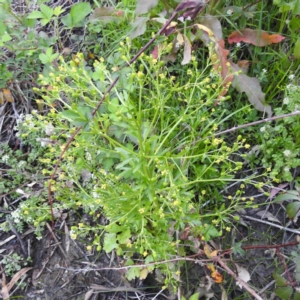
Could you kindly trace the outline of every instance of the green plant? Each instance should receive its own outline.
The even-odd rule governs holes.
[[[259,148],[263,155],[261,162],[263,163],[264,167],[272,169],[270,175],[274,180],[278,182],[282,180],[290,182],[293,177],[292,172],[293,168],[300,166],[300,158],[297,150],[300,144],[300,126],[299,117],[297,116],[294,118],[287,118],[277,121],[273,127],[271,124],[265,125],[260,128],[261,136],[261,141],[262,143]],[[291,81],[287,86],[285,92],[285,96],[281,107],[274,109],[276,115],[292,112],[298,109],[300,104],[299,99],[300,88]],[[294,79],[293,74],[289,78]]]
[[[92,69],[86,65],[82,54],[78,54],[69,64],[60,58],[58,70],[53,68],[48,78],[41,76],[40,83],[45,86],[40,89],[41,95],[47,105],[58,106],[62,103],[65,109],[60,112],[53,112],[48,115],[56,131],[60,129],[53,124],[59,124],[61,132],[68,131],[72,134],[78,126],[83,126],[83,131],[77,135],[65,155],[65,159],[59,166],[59,172],[74,183],[69,189],[65,189],[65,181],[53,180],[51,187],[55,195],[54,207],[64,208],[79,207],[97,219],[102,212],[111,222],[107,225],[100,224],[92,226],[82,223],[72,227],[72,238],[90,234],[94,234],[94,242],[87,247],[95,246],[99,252],[103,248],[107,253],[116,250],[117,254],[127,257],[127,265],[134,264],[132,257],[137,252],[149,263],[168,259],[177,254],[184,254],[185,247],[178,246],[181,242],[191,246],[187,236],[199,236],[201,240],[206,241],[216,236],[222,235],[223,230],[230,230],[230,216],[239,206],[252,205],[251,200],[242,204],[246,199],[242,197],[224,199],[216,192],[233,179],[234,173],[241,168],[242,163],[233,161],[231,157],[241,147],[250,147],[240,135],[235,142],[226,141],[221,138],[214,138],[214,133],[228,116],[218,113],[227,97],[222,98],[218,107],[214,108],[213,104],[222,87],[222,79],[214,73],[209,66],[201,72],[195,59],[176,76],[169,74],[161,58],[169,51],[172,45],[164,44],[157,59],[150,56],[144,55],[132,66],[120,69],[114,64],[115,54],[106,60],[95,61]],[[122,77],[108,98],[107,97],[93,117],[93,110],[106,89],[117,75]],[[130,60],[131,45],[128,39],[118,50],[119,57],[116,63],[120,63],[120,59],[126,62]],[[148,266],[147,268],[129,268],[127,274],[129,279],[147,274],[155,267]],[[171,285],[174,272],[168,265],[160,265],[168,277],[166,283]],[[199,210],[210,197],[215,199],[199,219]],[[57,155],[61,150],[61,145],[48,145]],[[50,137],[51,141],[58,139],[56,134]],[[185,236],[180,243],[179,235]]]
[[[23,267],[28,265],[28,264],[31,260],[32,259],[28,258],[25,260],[20,256],[16,253],[11,254],[13,255],[7,256],[3,256],[5,257],[1,260],[1,264],[5,266],[5,272],[6,276],[13,276],[17,272]]]

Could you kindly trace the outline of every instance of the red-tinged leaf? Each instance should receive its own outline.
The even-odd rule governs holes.
[[[287,186],[290,184],[288,183],[284,183],[286,184],[281,184],[277,187],[272,188],[272,190],[271,190],[269,198],[272,200],[273,198]]]
[[[151,53],[152,57],[155,59],[159,58],[158,57],[159,47],[160,46],[156,45]]]
[[[182,12],[183,10],[182,16],[185,21],[187,19],[192,20],[205,8],[206,4],[204,1],[200,0],[189,0],[181,2],[177,7],[176,6],[175,12]]]
[[[230,65],[227,58],[229,54],[229,50],[225,49],[224,43],[223,39],[219,40],[220,37],[222,37],[221,26],[220,21],[216,18],[212,16],[207,16],[202,20],[207,26],[200,24],[196,24],[197,28],[203,32],[200,38],[203,42],[209,49],[209,54],[215,70],[218,72],[223,80],[223,90],[219,96],[222,96],[226,94],[229,87],[229,83],[232,82],[234,77],[228,67]],[[211,47],[211,41],[214,44]]]
[[[139,15],[147,13],[154,7],[157,5],[158,1],[159,0],[137,0],[136,13],[136,15]]]
[[[90,18],[91,21],[98,20],[102,21],[104,24],[111,23],[119,23],[123,21],[125,17],[124,16],[124,11],[120,10],[117,10],[113,7],[98,7],[94,9],[93,13]]]
[[[300,208],[300,202],[291,202],[293,203],[289,203],[286,208],[286,212],[289,218],[292,219],[295,217],[298,212]]]
[[[246,74],[237,74],[241,69],[239,68],[237,64],[230,62],[232,70],[237,73],[236,74],[232,83],[232,85],[238,92],[243,93],[243,92],[246,94],[249,101],[257,110],[263,112],[267,113],[269,119],[272,115],[272,110],[270,106],[265,103],[265,94],[262,92],[260,84],[257,78],[247,76]]]
[[[286,38],[278,34],[271,34],[271,35],[264,31],[259,30],[245,29],[241,29],[243,30],[233,32],[229,35],[228,40],[229,44],[243,42],[255,45],[261,47],[266,46],[271,44],[275,44],[281,42],[281,41]]]

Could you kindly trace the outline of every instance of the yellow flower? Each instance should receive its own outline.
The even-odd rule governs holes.
[[[177,200],[176,199],[173,203],[174,206],[178,206],[180,203],[181,202]]]
[[[145,212],[145,209],[144,208],[140,208],[139,211],[140,215],[141,214]]]
[[[143,255],[145,258],[148,254],[148,252],[146,251],[145,252],[144,250]]]
[[[250,145],[249,144],[245,144],[245,148],[248,149],[250,148]]]
[[[88,245],[90,246],[85,247],[87,248],[87,252],[88,251],[92,250],[92,246]]]
[[[229,227],[227,227],[225,228],[227,232],[230,232],[231,230],[231,228]]]

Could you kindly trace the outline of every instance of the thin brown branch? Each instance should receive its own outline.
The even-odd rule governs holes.
[[[300,115],[300,111],[297,110],[291,113],[264,119],[257,121],[249,123],[234,127],[231,128],[206,137],[202,138],[199,139],[192,143],[195,144],[198,142],[205,140],[209,138],[218,136],[232,132],[237,131],[244,128],[253,126],[264,123],[273,121],[279,119],[296,116],[296,115]]]
[[[214,259],[218,264],[224,268],[226,272],[230,275],[243,287],[256,299],[258,300],[262,300],[264,299],[260,297],[245,281],[240,278],[227,266],[225,262],[220,259],[220,258],[216,256]]]

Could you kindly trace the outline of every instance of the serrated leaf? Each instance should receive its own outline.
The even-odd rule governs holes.
[[[53,14],[53,9],[50,7],[46,5],[42,4],[40,6],[41,11],[43,14],[44,15],[43,18],[50,20],[52,18]]]
[[[128,240],[131,236],[131,233],[129,229],[127,229],[125,230],[119,234],[118,233],[117,238],[120,244],[124,244],[128,242]]]
[[[237,244],[236,242],[232,248],[233,253],[236,254],[244,255],[245,253],[245,252],[242,248],[242,242],[238,242]]]
[[[239,31],[235,31],[230,34],[228,38],[228,40],[229,44],[243,42],[252,44],[256,46],[262,47],[268,45],[278,43],[282,41],[282,40],[286,38],[278,34],[271,34],[271,35],[264,31],[258,30],[254,30],[246,28]]]
[[[148,13],[151,9],[157,5],[158,1],[159,0],[137,0],[137,4],[135,12],[136,12],[136,15],[140,15],[146,13]]]
[[[91,12],[91,7],[89,3],[85,2],[81,2],[76,4],[71,7],[70,13],[62,18],[62,23],[66,26],[70,28],[72,28],[78,26],[81,21]]]
[[[265,95],[262,91],[260,84],[257,78],[247,76],[246,74],[238,74],[234,76],[234,80],[232,81],[232,85],[238,92],[243,93],[243,92],[246,94],[249,101],[257,110],[267,113],[269,119],[272,115],[272,111],[271,106],[265,103]],[[238,66],[239,65],[232,63],[234,62],[230,62],[233,71],[237,72],[242,71]]]
[[[132,280],[136,278],[139,278],[140,276],[140,272],[141,272],[139,267],[130,267],[128,271],[127,272],[126,276],[128,280]]]
[[[63,6],[58,6],[54,8],[53,12],[55,16],[58,16],[65,11],[62,7]]]
[[[281,288],[276,288],[274,292],[275,292],[275,294],[283,300],[290,300],[290,296],[291,297],[293,292],[293,288],[291,287],[279,287]]]
[[[35,19],[44,18],[44,16],[42,12],[38,11],[34,11],[30,13],[27,17],[29,19]]]
[[[116,234],[114,233],[106,233],[104,237],[104,245],[103,249],[108,253],[109,253],[113,250],[118,247],[118,244],[116,240]]]
[[[298,212],[300,208],[300,202],[292,202],[294,203],[289,203],[286,208],[286,212],[289,218],[292,219],[295,217]]]
[[[288,285],[288,281],[280,275],[276,273],[273,273],[273,277],[275,281],[277,286],[282,287],[286,287]]]

